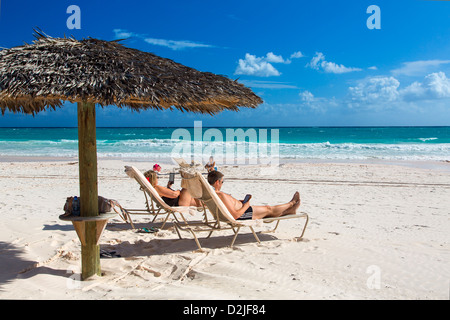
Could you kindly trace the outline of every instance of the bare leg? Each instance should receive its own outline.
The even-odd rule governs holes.
[[[252,206],[253,212],[253,219],[261,219],[267,217],[277,217],[289,214],[295,214],[296,211],[300,204],[300,197],[297,191],[291,201],[285,204],[273,206]]]
[[[179,206],[197,206],[197,200],[193,198],[192,197],[188,191],[188,190],[183,188],[180,192],[179,200],[178,202]]]

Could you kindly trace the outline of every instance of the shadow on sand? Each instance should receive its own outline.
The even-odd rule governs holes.
[[[128,258],[129,257],[157,255],[185,253],[199,250],[193,238],[188,232],[181,232],[183,239],[175,238],[165,238],[157,233],[144,233],[140,234],[141,239],[137,241],[124,241],[118,244],[101,246],[102,249],[115,251],[122,257]],[[203,249],[209,250],[214,249],[230,249],[230,244],[235,234],[229,229],[228,231],[214,232],[210,238],[206,238],[209,232],[203,232],[198,235],[199,241]],[[239,250],[239,246],[250,243],[257,244],[256,240],[251,232],[242,231],[238,236],[234,244],[234,248]],[[108,226],[107,229],[114,232],[121,232],[131,230],[131,226],[124,224],[113,224]],[[261,233],[257,233],[261,243],[268,241],[278,240],[278,238],[272,235]],[[160,224],[138,223],[134,223],[136,231],[143,228],[150,228],[151,226],[160,227]],[[167,222],[164,230],[170,230],[174,228],[173,223]]]
[[[128,241],[123,241],[117,244],[111,245],[100,242],[100,250],[114,251],[122,258],[144,257],[149,256],[195,252],[198,248],[192,236],[188,233],[182,233],[183,239],[173,238],[165,238],[156,233],[140,234],[139,239],[132,242]],[[39,262],[25,259],[26,253],[25,249],[10,243],[0,241],[0,263],[1,267],[0,274],[0,292],[5,292],[5,286],[17,279],[28,279],[41,274],[45,274],[68,278],[73,274],[65,270],[59,270],[43,265],[39,265]],[[232,231],[225,232],[215,232],[210,238],[206,239],[207,232],[203,233],[199,236],[199,240],[203,248],[207,250],[222,249],[226,249],[233,250],[229,246],[234,236]],[[234,245],[234,250],[243,250],[238,247],[247,244],[258,244],[251,233],[242,232],[238,236]],[[120,223],[110,223],[106,228],[113,232],[118,232],[118,238],[120,239],[120,232],[129,232],[131,228],[130,224]],[[43,230],[47,230],[74,231],[72,224],[58,224],[50,225],[48,224],[43,226]],[[262,242],[277,240],[277,238],[271,235],[258,233],[259,238]],[[148,228],[154,224],[148,223],[135,223],[135,228],[140,229],[146,227]],[[164,228],[170,230],[174,227],[172,223],[168,222]],[[161,227],[158,223],[153,226]]]
[[[4,287],[16,279],[26,279],[32,277],[37,274],[49,274],[57,276],[69,276],[66,270],[58,270],[50,268],[46,266],[39,266],[38,262],[24,259],[25,250],[9,243],[0,241],[0,264],[1,268],[0,275],[0,291],[5,291]]]

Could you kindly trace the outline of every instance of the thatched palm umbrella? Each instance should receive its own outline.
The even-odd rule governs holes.
[[[38,31],[34,43],[0,51],[0,107],[3,115],[6,111],[34,114],[50,108],[62,107],[64,101],[77,102],[78,112],[79,167],[81,207],[81,217],[98,217],[97,161],[95,111],[95,103],[104,106],[115,105],[121,108],[126,107],[136,111],[150,109],[170,109],[174,108],[184,111],[213,114],[225,110],[237,111],[239,107],[249,107],[254,108],[263,101],[249,89],[240,84],[225,77],[206,72],[201,72],[156,55],[125,47],[116,41],[111,42],[89,38],[79,41],[73,38],[53,38]],[[91,221],[85,224],[86,243],[82,245],[82,275],[83,279],[95,274],[100,274],[99,247],[96,243],[96,223]]]

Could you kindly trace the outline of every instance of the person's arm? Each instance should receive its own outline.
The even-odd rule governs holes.
[[[180,191],[178,190],[175,191],[165,187],[157,185],[155,188],[160,196],[162,197],[173,198],[171,199],[176,198],[180,195]]]
[[[227,196],[222,193],[218,193],[219,198],[220,198],[232,216],[236,219],[240,217],[250,206],[250,201],[249,201],[242,206],[239,210],[235,210],[234,206],[231,199]]]

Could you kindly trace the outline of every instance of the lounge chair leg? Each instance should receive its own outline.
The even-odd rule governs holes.
[[[188,230],[190,231],[193,236],[196,243],[200,251],[202,252],[204,251],[201,246],[199,242],[197,237],[193,231],[189,228]]]
[[[255,238],[259,244],[261,243],[253,228],[253,227],[250,226],[250,228]]]
[[[233,248],[233,246],[238,234],[241,227],[240,226],[236,228],[238,229],[235,231],[233,227],[233,231],[235,232],[235,235],[231,243],[230,247]]]
[[[300,236],[298,239],[304,238],[303,237],[303,236],[305,232],[309,219],[309,217],[310,216],[306,215],[306,221],[304,227]]]
[[[135,229],[132,219],[130,214],[126,212],[124,215],[124,219],[125,217],[124,221],[127,223],[130,223],[133,230],[134,229]]]
[[[220,229],[220,222],[216,221],[213,226],[210,232],[206,238],[207,239],[211,236],[214,231],[218,228]],[[233,227],[233,231],[235,231],[234,229]],[[208,225],[209,227],[209,224]]]
[[[275,227],[273,229],[265,231],[261,231],[261,233],[270,233],[275,232],[275,231],[277,228],[280,222],[280,220],[277,220]]]
[[[135,229],[133,222],[130,215],[128,215],[129,217],[129,221],[131,225],[132,229]]]
[[[172,214],[174,218],[175,221],[179,223],[180,222],[176,216],[175,212],[172,212]],[[181,213],[180,214],[183,218],[184,220],[184,218]]]
[[[275,231],[277,228],[280,222],[280,220],[278,220],[275,227],[272,231],[272,232],[276,232]]]
[[[184,216],[180,211],[180,216],[181,216],[186,226],[187,224],[188,226],[188,221],[187,221]]]
[[[163,229],[170,215],[170,214],[174,214],[172,213],[168,213],[164,221],[162,227],[161,225],[161,229]]]
[[[179,239],[182,239],[182,237],[179,231],[179,228],[177,223],[175,223],[175,229],[178,235]]]
[[[132,228],[133,229],[134,229],[134,225],[132,220],[131,215],[128,211],[122,208],[120,209],[122,210],[116,210],[114,207],[114,211],[121,217],[124,222],[129,223],[131,224]]]

